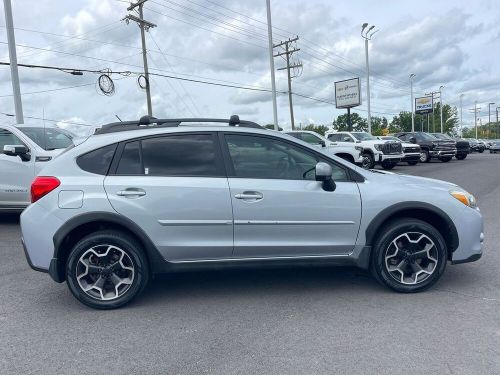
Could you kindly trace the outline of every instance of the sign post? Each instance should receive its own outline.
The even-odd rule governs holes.
[[[347,109],[347,116],[348,130],[352,132],[352,126],[350,116],[350,109],[357,106],[361,105],[361,89],[360,82],[359,78],[353,78],[351,79],[335,82],[335,101],[337,109]]]

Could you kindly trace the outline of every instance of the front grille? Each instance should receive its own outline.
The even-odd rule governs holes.
[[[420,147],[405,147],[404,150],[405,153],[419,153],[420,151]]]
[[[396,154],[401,154],[402,150],[402,146],[400,142],[393,142],[389,143],[385,143],[382,149],[382,152],[387,155]]]

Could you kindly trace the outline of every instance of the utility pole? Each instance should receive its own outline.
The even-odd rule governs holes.
[[[488,139],[492,138],[491,137],[491,105],[492,105],[496,104],[492,102],[488,104]]]
[[[411,102],[412,120],[412,132],[416,131],[415,130],[415,125],[414,112],[414,108],[413,89],[413,79],[416,75],[415,74],[411,74],[409,77],[410,82],[411,96]]]
[[[474,104],[474,108],[469,110],[474,111],[474,117],[475,133],[475,137],[476,139],[478,138],[478,134],[477,117],[477,113],[480,112],[481,107],[477,107],[477,101],[475,101]]]
[[[464,95],[465,94],[460,94],[460,136],[463,137],[463,130],[462,113],[462,108],[463,106],[462,99]]]
[[[371,40],[373,36],[379,30],[374,30],[375,25],[368,27],[368,23],[362,23],[361,35],[364,40],[365,38],[365,51],[366,65],[367,87],[367,103],[368,115],[367,119],[368,125],[368,133],[372,133],[371,122],[371,114],[370,91],[370,76],[369,63],[368,44],[369,40]]]
[[[4,0],[5,23],[7,34],[9,54],[12,86],[13,91],[16,119],[16,124],[23,124],[24,122],[19,79],[17,63],[17,58],[15,40],[13,21],[12,13],[11,0]]]
[[[272,32],[271,13],[270,0],[266,0],[267,10],[268,37],[269,48],[270,68],[271,75],[272,93],[273,111],[274,129],[279,132],[279,128],[277,116],[277,104],[276,93],[275,70],[274,66],[273,45]]]
[[[294,118],[292,97],[291,80],[297,76],[295,74],[293,78],[291,74],[291,69],[301,68],[303,63],[290,63],[290,59],[293,53],[300,51],[300,48],[290,48],[291,43],[296,42],[299,38],[297,35],[296,37],[279,43],[273,46],[272,48],[283,47],[284,45],[285,51],[280,53],[275,54],[274,57],[285,56],[286,63],[286,67],[280,68],[277,70],[287,70],[288,80],[288,91],[290,111],[291,122],[292,130],[295,130]]]
[[[147,101],[148,115],[152,117],[152,108],[150,86],[148,66],[146,45],[145,36],[145,31],[147,31],[151,28],[156,27],[156,25],[143,19],[143,5],[148,0],[140,0],[135,3],[130,5],[127,9],[129,11],[135,10],[137,6],[139,17],[129,14],[123,19],[127,24],[131,21],[135,22],[139,25],[141,32],[142,51],[143,55],[144,72],[146,95]]]
[[[443,133],[444,132],[443,127],[443,105],[442,94],[442,90],[445,86],[443,85],[439,87],[440,101],[440,121],[441,133]]]
[[[498,111],[500,107],[496,107],[496,124],[495,131],[496,137],[494,138],[498,140],[499,137],[498,132],[499,122],[498,124],[499,120],[499,111]]]
[[[432,118],[433,132],[435,132],[435,124],[434,107],[434,101],[435,95],[440,94],[442,93],[439,91],[434,91],[430,93],[425,93],[426,96],[431,95],[432,97],[433,110],[432,114]],[[440,95],[439,98],[440,100]],[[442,113],[442,110],[441,111]]]

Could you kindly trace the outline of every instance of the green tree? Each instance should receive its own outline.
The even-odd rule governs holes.
[[[330,128],[324,125],[319,125],[317,126],[313,124],[311,124],[303,128],[303,130],[312,131],[313,131],[323,136],[328,129]]]
[[[366,131],[368,127],[366,119],[361,117],[358,113],[351,113],[351,122],[353,131]],[[337,119],[333,121],[333,128],[338,131],[348,131],[349,129],[347,121],[347,114],[344,114],[337,117]]]
[[[412,127],[412,117],[411,112],[403,111],[396,116],[394,116],[389,127],[389,133],[403,132],[407,132],[411,131]]]
[[[386,118],[384,117],[375,117],[371,117],[371,119],[372,135],[379,136],[385,135],[388,134],[388,122]]]

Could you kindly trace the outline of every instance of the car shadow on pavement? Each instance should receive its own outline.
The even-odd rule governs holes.
[[[178,301],[188,298],[192,300],[198,298],[203,299],[225,297],[257,296],[261,298],[270,297],[277,295],[317,292],[333,292],[350,293],[356,289],[362,289],[366,291],[385,290],[371,276],[368,272],[357,268],[327,266],[329,267],[296,267],[253,269],[236,269],[189,271],[159,275],[151,281],[143,294],[134,304],[156,304],[166,300],[171,302]]]

